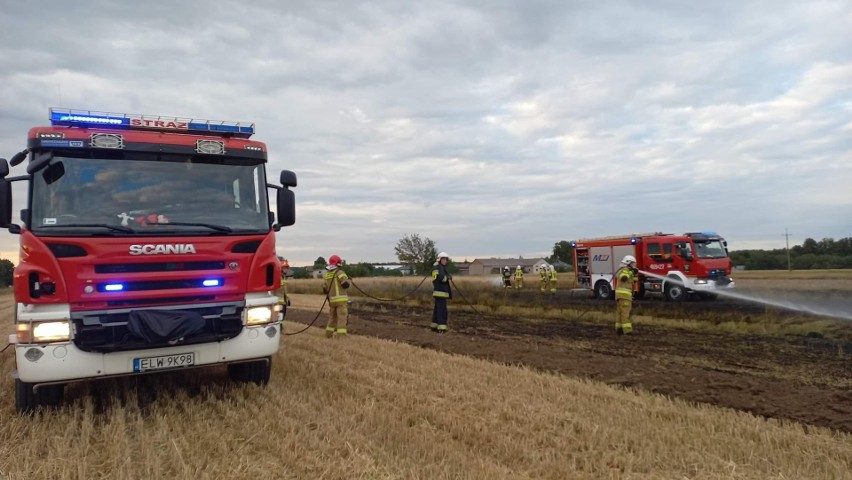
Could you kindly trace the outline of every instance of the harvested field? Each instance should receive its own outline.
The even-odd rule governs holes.
[[[27,416],[15,414],[11,372],[15,366],[10,350],[0,356],[0,476],[2,479],[78,479],[385,478],[390,479],[641,478],[852,479],[852,437],[849,433],[850,382],[844,324],[827,326],[791,316],[782,320],[820,330],[820,336],[793,335],[770,329],[763,335],[744,334],[735,320],[729,332],[712,332],[712,320],[684,321],[650,316],[666,303],[644,300],[636,337],[617,338],[609,334],[606,305],[549,307],[532,295],[533,307],[482,304],[483,316],[454,300],[450,333],[440,336],[428,331],[429,303],[403,305],[355,299],[350,338],[326,340],[320,328],[307,328],[302,322],[324,323],[326,314],[316,315],[323,299],[320,295],[296,294],[269,386],[242,385],[229,382],[222,366],[68,385],[66,405]],[[10,333],[12,299],[0,294],[0,333]],[[775,318],[765,312],[744,325],[753,326]],[[687,310],[705,302],[683,304]]]
[[[459,285],[472,294],[452,300],[451,333],[443,336],[430,332],[431,304],[420,290],[418,300],[407,304],[356,297],[350,307],[350,332],[400,341],[433,349],[623,386],[636,387],[684,399],[747,411],[760,416],[789,420],[852,432],[852,322],[827,319],[753,303],[721,298],[712,301],[696,300],[673,305],[654,295],[634,303],[635,334],[630,337],[615,337],[611,323],[613,304],[589,298],[585,292],[562,290],[553,296],[528,289],[520,292],[491,289],[491,295],[502,299],[496,304],[482,300],[483,294],[469,279]],[[777,297],[828,305],[852,313],[852,280],[849,271],[786,275],[751,272],[740,291],[761,296],[773,291]],[[307,323],[314,318],[322,296],[296,300],[303,310],[292,309],[287,319]],[[798,280],[799,290],[788,290]]]

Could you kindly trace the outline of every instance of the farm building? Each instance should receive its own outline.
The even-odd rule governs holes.
[[[469,275],[486,275],[499,274],[501,269],[505,266],[509,266],[513,272],[519,264],[525,273],[537,273],[542,265],[548,265],[548,262],[542,258],[533,258],[529,259],[519,258],[490,258],[486,259],[476,259],[469,264]]]

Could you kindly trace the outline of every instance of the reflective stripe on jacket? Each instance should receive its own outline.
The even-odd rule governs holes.
[[[515,270],[514,274],[514,278],[519,279],[519,278],[523,278],[523,270],[519,268]]]
[[[616,299],[628,299],[632,301],[634,285],[637,280],[637,277],[632,268],[625,266],[619,269],[616,273],[616,282],[615,295]]]
[[[348,302],[348,296],[345,289],[349,286],[348,277],[346,273],[340,269],[336,269],[327,272],[324,277],[324,289],[328,296],[330,303],[337,303]]]
[[[452,294],[450,284],[450,276],[447,274],[445,266],[439,263],[433,267],[432,273],[433,293],[433,297],[444,298],[452,298]]]

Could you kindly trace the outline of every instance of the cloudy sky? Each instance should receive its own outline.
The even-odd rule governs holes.
[[[77,2],[0,0],[0,155],[7,158],[25,147],[27,128],[46,124],[49,107],[256,122],[256,139],[269,144],[271,179],[283,168],[297,172],[297,225],[278,233],[279,252],[299,266],[336,252],[349,262],[395,260],[393,247],[403,235],[414,233],[431,238],[454,258],[548,255],[556,241],[637,232],[715,230],[727,238],[732,249],[783,247],[786,228],[794,245],[810,237],[852,237],[852,2],[845,0],[804,2],[764,1],[473,1],[375,2],[213,1]],[[17,262],[16,236],[0,232],[0,254]],[[16,183],[16,213],[24,202],[24,187]]]

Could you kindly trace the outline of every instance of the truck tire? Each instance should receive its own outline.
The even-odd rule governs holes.
[[[664,289],[664,294],[667,300],[674,302],[680,302],[686,299],[687,295],[686,288],[682,285],[673,281],[665,282]]]
[[[266,385],[270,379],[272,363],[271,356],[261,360],[249,362],[232,364],[228,364],[228,372],[230,379],[237,382],[246,383],[250,382],[260,385]]]
[[[601,280],[596,283],[594,290],[594,298],[605,300],[614,298],[613,294],[614,294],[613,290],[611,286],[606,280]]]
[[[15,379],[15,388],[16,410],[24,413],[33,411],[42,406],[56,406],[61,405],[64,401],[64,385],[44,385],[34,390],[34,384]]]

